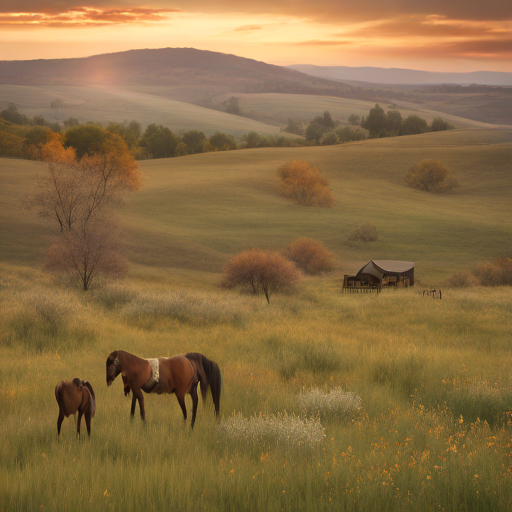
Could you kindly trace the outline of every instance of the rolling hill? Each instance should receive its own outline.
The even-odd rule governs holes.
[[[270,148],[213,153],[177,158],[141,162],[145,187],[129,197],[121,213],[127,251],[134,275],[175,275],[190,280],[218,281],[218,274],[229,257],[242,250],[254,247],[278,249],[297,237],[308,236],[319,240],[340,257],[339,271],[355,271],[362,261],[373,258],[415,261],[420,281],[435,283],[456,271],[499,256],[510,256],[512,249],[510,156],[512,152],[512,130],[454,130],[449,132],[367,141],[336,146],[301,148]],[[0,204],[1,261],[40,267],[49,232],[43,222],[20,211],[20,198],[35,186],[35,175],[44,171],[44,163],[2,159],[0,165],[2,188]],[[334,209],[300,208],[289,203],[276,193],[275,172],[280,163],[300,157],[319,167],[331,183],[336,202]],[[405,187],[404,176],[410,166],[424,158],[439,158],[462,186],[453,194],[430,194]],[[374,222],[380,234],[378,242],[366,247],[347,246],[343,240],[362,221]]]

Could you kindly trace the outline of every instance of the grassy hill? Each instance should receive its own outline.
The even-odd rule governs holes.
[[[329,147],[245,150],[140,162],[146,187],[129,198],[121,214],[131,271],[126,279],[84,293],[39,271],[49,231],[41,220],[22,213],[19,200],[35,186],[34,177],[45,170],[44,163],[0,158],[0,406],[2,410],[0,460],[0,501],[6,510],[165,510],[171,503],[176,510],[319,511],[345,510],[427,512],[436,509],[509,511],[512,498],[510,482],[510,429],[505,412],[512,410],[510,361],[511,287],[443,290],[443,301],[421,296],[422,287],[439,285],[452,272],[491,258],[512,254],[512,179],[510,173],[512,131],[475,129],[361,142]],[[184,426],[180,407],[173,396],[146,394],[146,422],[130,417],[130,398],[125,398],[120,376],[110,388],[105,383],[105,359],[116,348],[144,357],[157,357],[197,351],[220,364],[224,383],[218,423],[211,408],[199,406],[195,429]],[[296,237],[305,235],[317,238],[340,256],[337,273],[305,279],[296,293],[275,295],[269,305],[263,298],[218,288],[219,273],[227,257],[251,247],[279,248]],[[337,205],[331,210],[296,207],[277,195],[274,182],[276,166],[291,158],[304,158],[320,168],[330,180]],[[377,294],[340,294],[340,278],[370,258],[415,260],[418,286]],[[83,420],[80,442],[72,418],[66,419],[57,441],[55,384],[77,377],[90,381],[96,393],[97,407],[89,440]],[[430,194],[405,188],[403,176],[410,165],[426,157],[442,159],[462,186],[453,194]],[[376,223],[380,240],[366,248],[345,246],[343,239],[362,219]],[[186,398],[190,421],[191,399]]]
[[[271,148],[215,153],[141,162],[145,188],[128,198],[121,215],[125,230],[125,241],[133,273],[146,274],[173,273],[194,280],[196,272],[214,282],[227,259],[239,251],[254,247],[278,249],[299,236],[308,236],[319,240],[340,256],[339,272],[354,271],[367,259],[394,259],[416,261],[418,279],[437,283],[455,271],[495,257],[511,255],[512,249],[510,156],[512,152],[512,130],[456,130],[448,132],[367,141],[328,147],[298,148]],[[43,163],[3,159],[0,168],[2,185],[0,222],[2,241],[0,256],[1,260],[39,266],[48,233],[42,222],[20,212],[20,198],[35,185],[35,174],[45,171]],[[290,204],[276,193],[275,172],[280,163],[301,157],[319,167],[331,183],[336,203],[334,209],[303,208]],[[449,194],[431,194],[406,188],[404,179],[407,169],[423,158],[435,158],[442,161],[462,186]],[[343,240],[362,221],[374,222],[379,232],[379,240],[367,247],[349,247]]]

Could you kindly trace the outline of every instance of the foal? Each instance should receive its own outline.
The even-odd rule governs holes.
[[[82,415],[84,414],[87,428],[88,436],[90,436],[91,424],[91,420],[94,416],[96,407],[95,394],[90,383],[75,377],[72,382],[64,381],[59,382],[55,389],[55,394],[57,402],[59,406],[59,414],[57,422],[58,437],[60,437],[61,426],[64,419],[72,414],[75,415],[78,411],[77,430],[77,434],[80,438],[80,427]]]

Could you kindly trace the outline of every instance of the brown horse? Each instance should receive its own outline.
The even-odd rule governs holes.
[[[116,350],[109,355],[106,362],[106,377],[107,385],[110,386],[116,377],[121,373],[123,381],[125,395],[129,395],[130,389],[133,393],[131,411],[131,416],[135,414],[136,401],[139,401],[141,418],[145,421],[145,412],[143,391],[147,393],[175,393],[183,414],[184,420],[188,419],[185,401],[185,396],[188,392],[192,398],[193,406],[191,426],[193,428],[195,421],[198,402],[197,386],[200,385],[203,401],[205,403],[208,387],[210,387],[217,418],[219,413],[222,378],[218,364],[199,353],[189,353],[168,358],[148,359],[143,359],[122,350]]]
[[[96,407],[95,394],[91,385],[89,382],[85,382],[79,378],[75,378],[72,382],[62,381],[55,387],[55,394],[57,402],[59,406],[59,414],[57,422],[58,437],[60,437],[61,426],[64,418],[76,413],[78,410],[78,419],[76,424],[78,438],[80,435],[80,427],[82,415],[85,415],[85,419],[87,428],[88,436],[90,436],[91,420],[94,416]]]

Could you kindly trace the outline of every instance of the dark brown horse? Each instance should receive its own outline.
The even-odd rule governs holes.
[[[198,402],[197,386],[200,385],[203,402],[205,402],[208,389],[210,387],[215,409],[216,417],[219,413],[222,378],[218,364],[199,353],[189,353],[168,358],[143,359],[122,350],[116,350],[109,355],[106,362],[106,377],[107,385],[110,386],[116,377],[121,373],[123,381],[125,395],[133,392],[131,411],[131,416],[135,413],[136,403],[138,399],[142,419],[145,420],[145,412],[143,391],[147,393],[175,393],[183,413],[184,420],[188,419],[184,396],[188,393],[192,398],[193,405],[191,426],[194,426]]]
[[[61,426],[64,419],[72,414],[75,415],[78,411],[78,419],[76,423],[78,438],[80,435],[80,427],[82,415],[84,415],[86,423],[88,435],[90,436],[91,424],[91,420],[94,416],[96,407],[95,394],[91,385],[89,382],[85,382],[79,378],[75,378],[72,382],[62,381],[55,387],[55,394],[57,402],[59,406],[59,414],[57,422],[58,436],[60,436]]]

